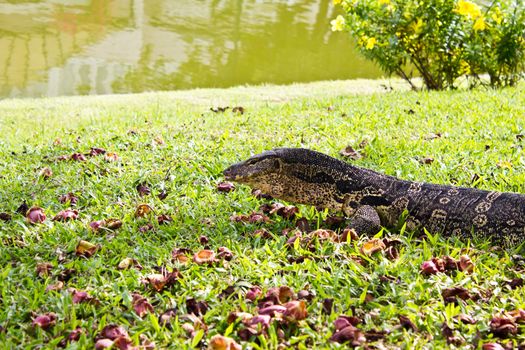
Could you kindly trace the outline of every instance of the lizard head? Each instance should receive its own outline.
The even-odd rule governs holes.
[[[323,203],[322,188],[327,188],[334,185],[334,180],[331,175],[339,167],[341,162],[318,152],[300,148],[277,148],[254,156],[242,162],[232,165],[223,172],[225,179],[248,185],[276,198],[299,203],[311,203],[315,200]],[[332,195],[327,193],[327,197]]]
[[[283,164],[282,160],[279,156],[277,150],[271,150],[255,155],[244,161],[234,164],[223,171],[223,173],[226,179],[252,186],[258,185],[262,183],[266,183],[270,178],[273,178],[281,172]]]

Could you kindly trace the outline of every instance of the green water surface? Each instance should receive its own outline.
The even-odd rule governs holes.
[[[331,33],[329,23],[338,13],[330,0],[309,1],[305,0],[112,0],[71,0],[29,1],[9,0],[0,2],[0,97],[28,97],[139,92],[144,91],[185,89],[199,87],[224,87],[247,84],[303,82],[328,79],[373,78],[382,75],[377,68],[359,56],[347,33]]]

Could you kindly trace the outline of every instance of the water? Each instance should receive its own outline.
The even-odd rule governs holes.
[[[139,92],[143,91],[184,89],[200,87],[225,87],[244,84],[274,83],[279,84],[331,79],[372,78],[382,75],[375,66],[361,59],[347,33],[331,33],[329,23],[338,13],[330,0],[308,1],[302,0],[93,0],[0,0],[0,97],[28,97]]]

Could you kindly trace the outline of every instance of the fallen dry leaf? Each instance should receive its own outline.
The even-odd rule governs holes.
[[[194,298],[188,298],[186,301],[186,309],[188,313],[193,314],[197,316],[201,316],[205,315],[209,308],[208,303],[204,301],[198,301]]]
[[[356,347],[361,345],[366,342],[366,338],[362,332],[357,328],[351,325],[335,332],[330,338],[330,341],[332,341],[343,344],[348,342],[351,346]]]
[[[382,251],[386,249],[386,245],[383,242],[383,240],[377,238],[373,238],[362,245],[360,249],[360,252],[365,255],[370,256],[376,252]]]
[[[105,154],[104,159],[105,161],[110,162],[115,162],[119,160],[118,154],[113,152],[109,152]]]
[[[217,190],[220,192],[225,192],[227,193],[232,191],[235,190],[235,187],[233,183],[229,182],[222,182],[217,185]]]
[[[154,313],[154,309],[153,307],[146,298],[137,293],[133,293],[132,296],[132,303],[133,309],[138,316],[142,318],[143,317],[147,314],[150,313]]]
[[[406,316],[402,315],[399,315],[398,318],[402,327],[407,330],[411,330],[415,332],[419,331],[418,330],[417,326]]]
[[[439,271],[437,267],[433,261],[431,260],[427,261],[424,261],[421,266],[420,269],[422,273],[426,275],[430,275],[437,274]]]
[[[211,350],[242,350],[242,346],[235,341],[234,339],[220,335],[214,335],[209,341],[208,349]]]
[[[163,312],[159,317],[159,324],[160,324],[169,328],[167,329],[172,329],[171,324],[172,320],[175,320],[177,315],[177,311],[174,307]]]
[[[41,169],[39,173],[39,177],[43,177],[45,179],[49,179],[53,174],[52,170],[48,167],[44,167],[46,168]]]
[[[162,214],[157,217],[157,221],[159,225],[167,225],[173,222],[173,218],[170,216],[166,214]]]
[[[10,221],[12,218],[13,217],[9,214],[4,212],[0,212],[0,220],[6,221]]]
[[[178,279],[182,277],[179,271],[175,270],[171,272],[164,274],[150,274],[144,277],[144,282],[147,283],[154,289],[158,292],[162,291],[163,287],[168,287],[174,285]]]
[[[474,263],[473,263],[468,255],[461,255],[459,259],[459,269],[464,272],[468,273],[472,273],[474,269]]]
[[[42,278],[49,276],[50,273],[53,266],[50,262],[45,262],[41,263],[38,263],[36,267],[36,271],[38,276]]]
[[[32,324],[35,327],[39,327],[45,330],[46,330],[55,325],[56,323],[56,314],[52,313],[47,313],[45,314],[39,315],[33,319]]]
[[[88,155],[94,157],[92,156],[96,156],[101,155],[106,153],[106,150],[102,148],[92,147],[91,148],[88,154]]]
[[[75,252],[77,256],[83,256],[88,258],[92,256],[100,247],[99,245],[96,245],[84,240],[80,240],[76,247]]]
[[[503,346],[498,343],[486,343],[482,345],[482,350],[507,350]]]
[[[45,221],[46,220],[46,216],[43,209],[39,207],[32,207],[27,211],[26,216],[27,221],[32,224],[41,223]]]
[[[214,263],[218,260],[215,257],[215,252],[205,249],[194,254],[193,259],[194,262],[200,265],[205,263],[210,264]]]
[[[75,206],[76,205],[78,201],[78,197],[76,197],[74,193],[70,192],[68,193],[60,196],[59,199],[60,203],[65,204],[69,203],[71,206]]]
[[[116,324],[109,324],[102,329],[98,336],[101,338],[107,338],[111,340],[113,340],[122,337],[129,337],[129,335],[127,331],[123,327]]]
[[[75,161],[85,161],[88,159],[81,153],[74,153],[70,155],[69,159]]]
[[[241,106],[235,106],[237,107],[233,107],[232,111],[233,113],[237,113],[241,114],[241,115],[245,113],[245,108]]]
[[[147,183],[139,183],[136,188],[138,192],[141,197],[146,196],[151,194],[151,191]]]
[[[490,324],[490,329],[491,333],[498,337],[505,338],[512,336],[517,334],[518,330],[518,326],[515,322],[515,320],[512,316],[505,314],[501,315],[497,315],[492,318]]]
[[[282,305],[287,309],[284,313],[285,319],[289,322],[296,322],[302,320],[306,318],[308,314],[306,309],[306,305],[305,301],[301,300],[294,300]]]
[[[63,222],[73,220],[77,220],[78,218],[78,214],[79,214],[77,210],[67,209],[61,211],[54,216],[52,220],[55,221],[59,221]]]
[[[262,294],[262,289],[258,286],[252,286],[246,293],[245,298],[251,301],[254,301],[259,298]]]
[[[135,211],[135,217],[146,217],[149,213],[153,211],[152,207],[147,204],[141,204],[139,205],[138,205]]]
[[[217,258],[227,260],[225,261],[229,261],[233,259],[233,253],[226,247],[221,246],[221,247],[218,248]]]
[[[354,160],[358,160],[364,157],[356,150],[351,146],[349,145],[347,146],[339,152],[343,157],[347,157]]]
[[[142,270],[143,268],[136,258],[132,258],[127,257],[122,260],[119,263],[117,267],[119,270],[123,270],[128,269],[131,267],[133,267],[137,269],[138,270]]]

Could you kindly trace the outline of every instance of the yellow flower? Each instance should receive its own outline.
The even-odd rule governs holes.
[[[339,15],[335,18],[337,19],[332,20],[330,23],[332,27],[331,28],[332,31],[341,31],[344,29],[345,21],[344,17],[341,15]]]
[[[342,1],[343,0],[333,0],[333,4],[336,5],[340,4]]]
[[[491,17],[498,25],[501,24],[502,20],[503,20],[503,16],[500,9],[497,7],[496,7],[494,12],[491,16]]]
[[[485,22],[484,17],[480,17],[476,19],[474,25],[473,24],[473,29],[476,31],[482,31],[486,29],[487,28],[487,24]]]
[[[381,5],[386,4],[386,5],[390,4],[390,0],[378,0],[380,4],[383,4]]]
[[[422,19],[420,18],[415,22],[413,22],[410,26],[413,31],[415,34],[419,34],[422,30],[422,28],[424,23]]]
[[[469,74],[471,73],[471,69],[469,63],[464,60],[461,60],[460,62],[460,66],[459,73],[462,74]]]
[[[376,38],[372,37],[366,40],[366,44],[365,47],[368,51],[369,50],[373,49],[377,42]]]
[[[456,7],[454,11],[470,19],[475,19],[481,16],[481,9],[478,5],[467,0],[459,0]]]

